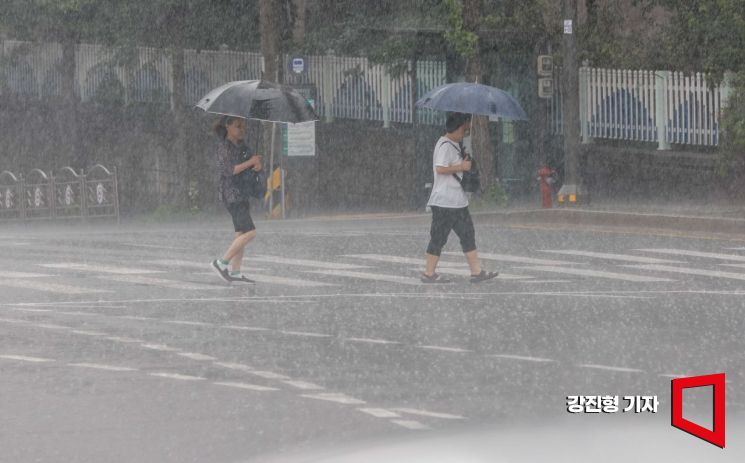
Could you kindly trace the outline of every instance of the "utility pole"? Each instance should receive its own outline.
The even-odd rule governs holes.
[[[579,100],[579,70],[577,60],[576,30],[577,24],[577,0],[562,0],[563,36],[563,57],[561,79],[564,102],[562,110],[564,137],[564,182],[558,194],[558,203],[564,205],[573,205],[587,198],[583,188],[578,166],[580,141]]]

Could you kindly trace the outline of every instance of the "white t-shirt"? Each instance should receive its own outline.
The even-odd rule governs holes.
[[[434,181],[431,194],[427,205],[448,208],[463,208],[468,206],[468,198],[458,180],[454,178],[452,173],[442,174],[437,173],[437,167],[448,167],[464,162],[460,155],[458,144],[443,135],[436,143],[433,158],[433,163]],[[457,177],[462,177],[462,173],[456,173]]]

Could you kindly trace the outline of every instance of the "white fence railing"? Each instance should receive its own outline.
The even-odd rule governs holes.
[[[689,145],[716,146],[720,143],[721,131],[720,121],[722,109],[726,106],[730,91],[730,84],[711,85],[702,73],[687,75],[679,72],[659,71],[580,68],[580,128],[583,142],[588,143],[593,139],[613,139],[657,143],[660,149],[669,149],[671,143]],[[563,99],[558,93],[549,102],[549,127],[555,133],[562,133],[561,106]]]
[[[411,123],[413,102],[417,96],[445,82],[445,61],[419,61],[416,65],[417,86],[416,95],[412,94],[413,63],[401,74],[392,76],[384,66],[370,63],[366,58],[327,56],[311,56],[306,59],[307,71],[301,76],[288,77],[292,82],[313,86],[317,95],[316,106],[319,116],[327,118],[361,119],[381,121],[387,126],[392,122]],[[173,85],[171,56],[167,50],[143,47],[119,52],[99,45],[79,44],[75,49],[76,73],[75,91],[82,102],[112,99],[127,104],[135,102],[171,102]],[[0,93],[4,92],[42,98],[62,95],[62,46],[52,43],[42,44],[7,40],[2,42],[0,61]],[[185,76],[185,96],[188,101],[196,102],[211,89],[229,81],[261,78],[264,68],[263,55],[255,53],[228,51],[204,51],[186,50],[184,58]],[[425,123],[440,122],[441,115],[427,111],[418,111],[418,121]]]

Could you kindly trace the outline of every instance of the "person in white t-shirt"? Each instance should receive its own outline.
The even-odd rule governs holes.
[[[474,226],[468,208],[468,197],[460,183],[463,173],[471,169],[471,158],[462,153],[461,142],[468,132],[470,123],[470,115],[459,113],[449,113],[446,122],[446,134],[437,141],[433,156],[434,182],[428,204],[432,212],[431,237],[426,253],[426,268],[420,279],[424,283],[446,283],[451,281],[435,272],[443,248],[447,241],[450,231],[454,231],[458,237],[470,269],[472,283],[477,283],[497,277],[497,272],[487,272],[481,269],[476,247]]]

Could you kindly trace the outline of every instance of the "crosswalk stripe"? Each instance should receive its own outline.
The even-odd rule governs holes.
[[[363,279],[368,280],[381,281],[409,285],[419,285],[423,284],[419,280],[414,278],[388,275],[363,272],[358,272],[335,270],[319,270],[315,271],[307,271],[307,273],[321,274],[325,275],[334,276]]]
[[[705,252],[686,250],[662,248],[657,248],[653,249],[637,249],[637,251],[649,252],[666,254],[686,256],[707,258],[741,262],[745,262],[745,256],[732,254],[726,254],[709,252]]]
[[[427,430],[431,429],[431,428],[417,421],[413,420],[391,420],[391,422],[398,425],[411,430]]]
[[[255,391],[262,392],[277,391],[280,389],[276,388],[270,387],[251,384],[235,382],[216,382],[213,384],[222,386]]]
[[[174,289],[191,290],[225,290],[225,286],[216,286],[178,281],[158,278],[146,277],[134,275],[112,275],[110,276],[98,276],[97,278],[104,280],[126,283],[141,284],[151,286],[155,286]]]
[[[200,262],[180,260],[170,259],[162,259],[158,260],[151,260],[146,262],[154,265],[178,268],[199,269],[203,270],[208,269],[211,271],[199,274],[214,274],[214,270],[211,269],[211,264],[208,262]],[[249,267],[241,265],[241,269],[245,272],[260,272],[266,269],[251,266]]]
[[[546,272],[548,272],[584,276],[619,280],[637,282],[669,282],[674,281],[669,279],[654,277],[649,277],[637,275],[601,271],[586,269],[581,269],[564,267],[548,266],[532,266],[530,267],[522,267],[522,269]]]
[[[319,400],[334,402],[346,405],[361,405],[366,403],[365,401],[351,397],[345,395],[340,393],[320,393],[316,394],[304,394],[300,396],[302,397],[309,398]]]
[[[70,363],[69,366],[84,368],[96,369],[108,371],[122,372],[126,372],[137,371],[137,369],[128,367],[113,366],[100,364],[84,363]]]
[[[626,267],[642,269],[643,270],[649,270],[676,273],[712,277],[745,281],[745,273],[728,272],[699,269],[693,268],[679,267],[660,265],[627,265]]]
[[[303,259],[294,259],[277,256],[263,255],[247,258],[247,261],[252,262],[262,262],[276,264],[280,264],[296,266],[318,268],[322,269],[343,270],[348,270],[368,268],[369,267],[356,265],[313,260]]]
[[[414,258],[399,256],[372,254],[349,254],[342,257],[362,259],[388,263],[406,264],[410,264],[422,266],[424,265],[425,261],[424,257],[418,258]],[[454,262],[440,261],[437,266],[444,267],[466,267],[469,265],[464,262]]]
[[[54,263],[52,264],[39,264],[39,266],[52,269],[72,270],[87,271],[97,273],[104,273],[122,275],[144,274],[163,273],[165,272],[158,270],[142,269],[122,267],[102,265],[97,265],[82,263]]]
[[[42,358],[26,356],[14,355],[0,355],[0,359],[12,360],[29,362],[36,363],[54,362],[54,360]]]
[[[467,269],[463,269],[441,268],[438,265],[437,273],[451,275],[467,277],[471,277],[471,272]],[[517,280],[532,279],[535,277],[529,276],[512,274],[499,272],[497,279],[502,280]]]
[[[0,278],[20,279],[23,278],[33,278],[48,277],[52,275],[34,273],[22,272],[0,271]]]
[[[40,282],[37,280],[33,281],[21,279],[0,279],[0,286],[28,289],[45,292],[56,293],[71,295],[106,293],[111,293],[111,291],[85,288],[52,283]]]
[[[745,264],[720,264],[718,265],[726,266],[730,267],[741,268],[745,269]]]
[[[653,264],[684,263],[680,261],[669,260],[621,254],[617,254],[576,250],[543,250],[542,252],[589,257],[602,259]]]
[[[248,277],[256,282],[289,286],[296,287],[326,287],[335,286],[334,284],[298,279],[266,275],[249,274]]]
[[[455,420],[461,420],[466,418],[459,415],[437,412],[433,412],[425,410],[421,410],[408,408],[391,408],[392,411],[405,414],[409,414],[434,418],[446,419]]]
[[[548,266],[557,265],[577,265],[577,262],[562,261],[543,259],[539,259],[521,256],[478,252],[479,258],[486,260],[492,260],[506,262],[512,262],[536,265],[544,265]],[[446,252],[447,255],[460,255],[456,252]]]

